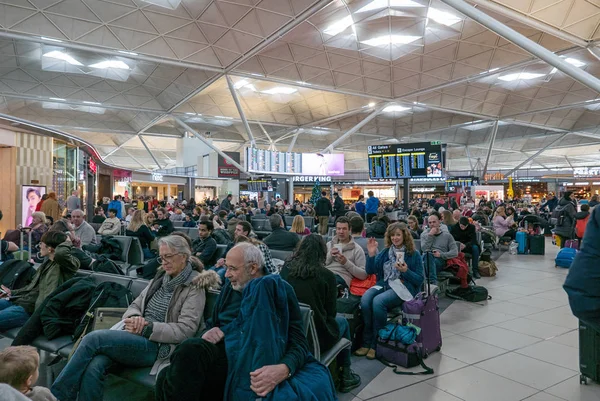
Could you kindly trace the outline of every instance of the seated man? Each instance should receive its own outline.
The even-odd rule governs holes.
[[[428,223],[429,227],[421,234],[421,249],[424,258],[428,258],[424,262],[426,267],[429,267],[429,280],[433,283],[437,283],[437,273],[446,267],[446,260],[454,258],[458,256],[458,248],[454,239],[445,225],[441,225],[441,215],[437,212],[432,212],[428,218]]]
[[[97,241],[96,240],[96,233],[94,229],[90,224],[86,222],[83,211],[79,209],[77,209],[71,212],[71,223],[73,224],[75,236],[80,239],[81,246],[88,245],[95,245]]]
[[[278,399],[297,399],[297,391],[308,399],[329,400],[336,399],[332,380],[327,370],[310,356],[302,318],[295,293],[291,287],[277,275],[266,275],[261,251],[251,243],[240,243],[227,254],[227,277],[229,281],[224,285],[202,338],[194,338],[184,341],[171,355],[171,364],[158,374],[156,385],[156,401],[189,401],[193,400],[214,401],[254,401],[274,391]]]
[[[55,289],[74,276],[80,265],[80,261],[71,254],[72,246],[66,242],[67,234],[57,231],[48,231],[42,236],[40,244],[40,255],[47,258],[38,269],[29,284],[22,288],[13,291],[1,285],[0,300],[0,331],[5,331],[22,325],[28,320],[30,316]]]
[[[454,225],[450,231],[451,234],[456,241],[460,243],[460,251],[472,254],[472,273],[474,278],[477,279],[481,278],[478,267],[480,251],[477,241],[476,229],[474,225],[470,224],[469,219],[463,216],[458,219],[458,224]]]
[[[365,269],[366,265],[366,259],[364,251],[360,246],[356,244],[350,234],[350,223],[348,219],[342,216],[337,219],[336,224],[336,235],[327,244],[327,250],[326,267],[333,272],[336,276],[338,287],[342,288],[349,288],[353,277],[363,280],[368,276]]]
[[[286,230],[282,217],[278,214],[274,214],[269,218],[272,231],[272,233],[262,240],[270,249],[284,251],[293,251],[300,240],[300,238],[297,234]]]
[[[350,219],[351,235],[354,242],[360,246],[366,253],[367,250],[367,238],[362,236],[364,228],[364,220],[359,216],[355,216]]]
[[[156,213],[157,213],[157,218],[154,222],[152,227],[152,231],[154,232],[157,237],[162,237],[170,235],[174,231],[174,227],[172,222],[169,218],[167,211],[163,208],[159,208]]]
[[[252,238],[252,228],[251,224],[245,221],[240,221],[235,225],[234,238],[234,242],[229,243],[225,253],[225,257],[226,257],[229,251],[233,248],[239,237]],[[262,251],[265,265],[266,268],[269,273],[273,274],[279,272],[278,268],[274,265],[270,251],[268,247],[263,243],[257,240],[259,249]],[[225,258],[221,258],[217,262],[215,266],[218,272],[220,271],[219,268],[225,267]]]
[[[214,226],[211,221],[205,220],[207,221],[200,221],[198,225],[199,238],[195,239],[192,244],[192,254],[198,257],[207,269],[208,267],[214,266],[216,262],[215,258],[217,249],[217,244],[214,238],[211,236],[214,230]]]
[[[117,209],[108,209],[108,217],[102,224],[98,231],[98,234],[103,235],[119,235],[121,231],[121,221],[117,217]]]

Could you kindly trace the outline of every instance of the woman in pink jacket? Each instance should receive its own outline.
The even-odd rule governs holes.
[[[513,241],[516,235],[516,231],[514,227],[515,223],[512,214],[511,216],[507,216],[505,211],[505,207],[502,206],[497,208],[493,220],[493,225],[495,233],[499,237],[510,237]]]

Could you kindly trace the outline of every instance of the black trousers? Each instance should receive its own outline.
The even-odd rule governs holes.
[[[155,401],[222,401],[224,389],[227,377],[227,358],[223,341],[215,345],[200,338],[193,338],[185,341],[178,346],[170,358],[171,364],[160,372],[157,378],[155,393]]]
[[[366,218],[366,223],[370,223],[374,217],[378,216],[377,215],[376,213],[367,213]]]

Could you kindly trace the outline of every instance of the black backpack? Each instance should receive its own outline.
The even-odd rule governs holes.
[[[94,317],[94,311],[98,308],[127,308],[133,300],[133,297],[130,289],[120,284],[112,282],[104,282],[97,285],[93,291],[87,311],[81,320],[73,335],[73,340],[77,340],[80,337],[85,334],[86,329]]]
[[[472,285],[467,288],[463,288],[459,287],[455,289],[451,290],[447,290],[446,295],[450,298],[462,300],[469,302],[480,302],[488,300],[492,298],[488,293],[488,291],[485,287],[481,286]]]
[[[32,279],[36,272],[32,264],[27,261],[13,259],[0,264],[0,284],[12,290],[17,290],[27,285]]]
[[[124,275],[124,273],[120,267],[113,261],[109,259],[103,255],[98,255],[96,260],[90,265],[90,270],[95,272],[99,272],[120,275]]]
[[[364,327],[362,319],[362,315],[360,307],[361,297],[352,294],[345,288],[343,295],[337,299],[336,309],[339,316],[343,316],[348,322],[350,330],[350,334],[352,341],[352,350],[356,350],[362,346],[362,334]]]
[[[557,206],[552,213],[552,215],[550,221],[555,227],[563,227],[569,225],[569,221],[571,220],[568,216],[566,212],[566,208],[570,205],[564,205],[560,206]]]

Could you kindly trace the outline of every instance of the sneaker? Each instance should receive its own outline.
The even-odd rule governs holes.
[[[370,360],[372,360],[376,359],[376,351],[373,349],[369,349],[367,355],[366,353],[366,358]]]
[[[340,381],[339,392],[343,393],[347,393],[356,388],[360,386],[361,382],[361,379],[359,375],[352,371],[350,367],[341,368],[341,376]]]
[[[355,357],[356,356],[362,357],[366,356],[370,348],[362,347],[358,349],[354,352]]]

